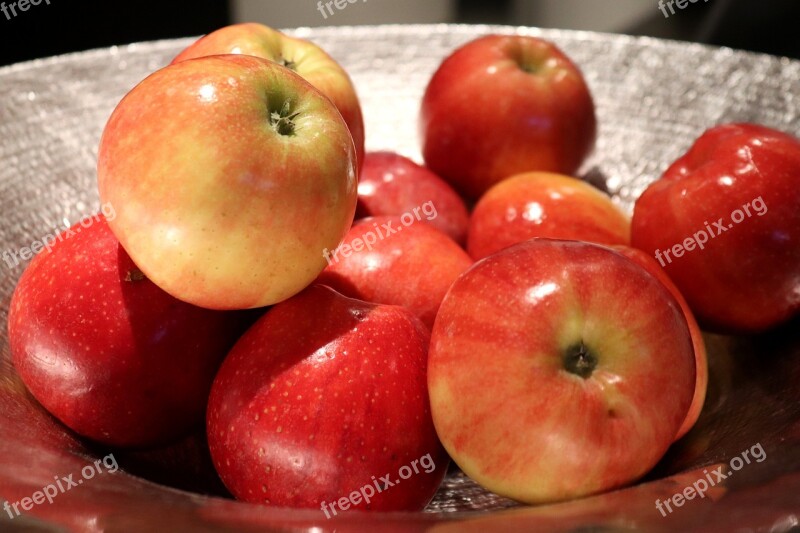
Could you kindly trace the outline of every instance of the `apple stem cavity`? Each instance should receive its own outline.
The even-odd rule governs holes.
[[[299,114],[299,112],[291,113],[291,102],[286,100],[280,111],[272,111],[270,114],[270,124],[277,133],[284,136],[291,136],[295,134],[296,127],[294,120]]]
[[[582,341],[567,349],[564,358],[564,368],[569,372],[579,376],[584,379],[588,379],[596,368],[598,363],[597,357],[587,347]]]
[[[534,75],[538,74],[540,70],[538,66],[528,63],[520,63],[520,67],[525,73],[529,74]]]
[[[535,75],[539,74],[543,69],[544,65],[544,61],[535,57],[531,57],[523,52],[519,52],[514,59],[518,67],[524,72],[528,74]]]
[[[282,57],[276,62],[280,65],[293,71],[296,71],[296,63],[283,57]]]

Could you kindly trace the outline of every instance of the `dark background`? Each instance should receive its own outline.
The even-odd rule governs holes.
[[[226,0],[181,0],[165,1],[143,0],[116,2],[109,0],[50,0],[50,4],[40,3],[9,19],[0,12],[0,65],[63,53],[138,41],[204,34],[236,20],[232,8]],[[640,0],[652,3],[652,16],[619,30],[627,33],[701,42],[800,58],[800,41],[796,24],[800,19],[800,0],[770,0],[763,2],[748,0],[714,0],[693,4],[666,20],[658,9],[657,0]],[[451,0],[453,4],[452,22],[536,25],[536,18],[522,20],[516,15],[512,0]],[[289,2],[292,9],[314,12],[316,2],[307,0],[284,0]],[[320,16],[310,24],[316,25],[335,23]],[[269,7],[283,0],[263,0]],[[357,17],[357,8],[355,4],[349,11]],[[338,21],[344,20],[344,15],[338,15]],[[259,20],[264,23],[270,24],[270,20]],[[534,5],[538,0],[528,0]]]

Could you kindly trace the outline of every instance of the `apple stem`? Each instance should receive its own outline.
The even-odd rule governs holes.
[[[278,64],[293,71],[297,70],[296,69],[296,63],[283,57],[282,56],[278,62]]]
[[[567,349],[564,359],[564,368],[569,372],[577,375],[584,379],[589,378],[597,366],[598,360],[596,356],[585,345],[582,341]]]
[[[275,131],[281,135],[287,136],[294,135],[296,126],[293,121],[299,114],[299,112],[291,113],[291,104],[289,100],[286,100],[280,112],[274,111],[270,113],[270,123]]]

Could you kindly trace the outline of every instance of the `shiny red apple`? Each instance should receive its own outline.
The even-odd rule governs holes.
[[[424,209],[432,211],[425,221],[445,233],[458,243],[463,244],[466,238],[469,215],[463,200],[444,180],[426,168],[403,156],[392,152],[373,152],[366,155],[363,168],[359,177],[356,219],[371,216],[398,216]]]
[[[476,205],[470,219],[467,249],[471,256],[477,260],[517,243],[537,237],[582,241],[611,245],[615,244],[626,245],[630,244],[630,222],[627,216],[613,203],[609,197],[587,183],[572,177],[549,173],[535,172],[510,177],[491,188]]]
[[[96,216],[90,226],[74,225],[52,247],[36,256],[22,276],[14,292],[9,311],[9,338],[14,366],[28,389],[43,407],[76,433],[106,445],[143,447],[171,442],[185,435],[202,422],[212,380],[225,355],[251,321],[250,314],[204,310],[173,298],[144,276],[121,247],[102,216]]]
[[[651,469],[668,449],[685,419],[695,390],[695,359],[689,328],[678,302],[663,284],[633,261],[605,247],[582,242],[535,239],[510,247],[477,263],[454,283],[441,305],[431,337],[428,377],[433,419],[443,445],[464,472],[486,488],[498,494],[529,503],[554,502],[605,491],[631,483]]]
[[[737,332],[758,332],[785,322],[800,310],[800,140],[779,131],[752,124],[728,124],[711,128],[700,137],[687,153],[670,166],[661,178],[650,185],[636,202],[632,224],[632,244],[655,257],[685,297],[701,324],[718,331]]]
[[[173,60],[172,64],[191,59],[213,55],[240,54],[255,56],[275,62],[294,71],[329,98],[339,111],[346,122],[355,144],[359,165],[364,161],[364,126],[361,108],[356,90],[348,74],[333,58],[317,45],[305,39],[290,36],[274,29],[258,23],[242,23],[224,27],[204,36],[184,50]]]
[[[364,219],[354,224],[339,248],[327,254],[329,264],[316,281],[328,285],[349,296],[372,302],[403,306],[411,310],[430,328],[433,324],[441,300],[455,279],[472,265],[472,260],[467,253],[445,234],[419,220],[404,215],[404,217],[376,217]]]
[[[447,57],[432,77],[424,94],[421,113],[421,131],[424,161],[430,169],[447,180],[462,193],[475,200],[494,184],[507,177],[527,171],[546,171],[573,175],[595,145],[596,120],[593,100],[586,82],[577,66],[554,44],[536,37],[517,35],[489,35],[467,43]]]
[[[436,435],[431,419],[426,384],[428,334],[426,328],[408,311],[399,307],[373,304],[347,298],[329,288],[317,285],[274,307],[247,332],[228,355],[215,380],[210,397],[207,424],[210,449],[216,467],[224,483],[239,500],[277,506],[319,509],[329,517],[352,510],[421,510],[434,495],[447,469],[448,460]]]

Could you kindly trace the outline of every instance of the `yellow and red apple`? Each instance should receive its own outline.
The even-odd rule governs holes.
[[[696,378],[695,393],[687,415],[675,438],[677,440],[684,436],[695,425],[704,406],[708,383],[708,368],[707,353],[701,330],[686,300],[655,259],[642,251],[628,246],[613,246],[612,249],[631,259],[644,268],[661,282],[675,298],[683,312],[690,330],[696,363]]]
[[[695,391],[695,356],[685,315],[668,289],[635,262],[605,247],[582,242],[535,239],[511,247],[478,262],[455,282],[442,302],[432,333],[429,355],[428,381],[434,425],[446,449],[466,474],[491,491],[527,503],[554,502],[610,490],[631,483],[651,469],[669,448],[685,419]]]
[[[298,75],[274,63],[244,54],[201,58],[171,65],[149,76],[122,99],[108,121],[99,147],[98,176],[100,197],[115,207],[117,215],[109,224],[122,245],[146,276],[173,296],[195,305],[215,309],[236,309],[260,307],[280,302],[307,287],[326,266],[322,251],[336,247],[352,223],[357,199],[356,157],[353,140],[342,117],[330,100]]]
[[[355,87],[346,71],[327,53],[317,45],[305,39],[292,37],[270,27],[256,23],[243,23],[223,27],[201,38],[183,51],[173,60],[173,64],[190,59],[212,55],[239,54],[251,55],[272,61],[292,70],[309,82],[331,100],[340,112],[347,124],[355,144],[359,165],[363,164],[365,135],[361,108]]]

